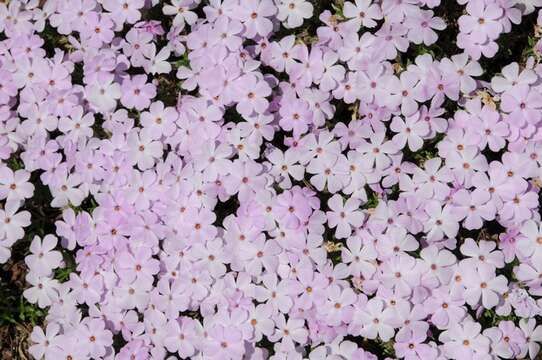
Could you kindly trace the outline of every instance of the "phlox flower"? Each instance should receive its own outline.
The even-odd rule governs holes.
[[[18,211],[19,209],[18,202],[10,201],[5,203],[5,208],[0,210],[0,238],[8,241],[8,244],[12,245],[17,240],[21,239],[24,235],[23,227],[26,227],[30,225],[31,214],[27,211]]]
[[[481,121],[476,123],[477,127],[473,126],[472,129],[479,138],[479,148],[482,149],[487,145],[491,151],[497,152],[503,148],[506,144],[505,139],[510,133],[509,126],[503,121],[502,121],[499,113],[490,109],[490,108],[485,105],[479,115]]]
[[[39,236],[35,236],[30,246],[31,254],[25,258],[25,262],[31,271],[43,276],[50,276],[53,270],[61,266],[63,261],[61,252],[52,250],[57,246],[57,238],[53,235],[46,235],[42,240]]]
[[[98,81],[94,83],[88,84],[87,93],[87,98],[92,106],[96,108],[96,110],[105,113],[114,111],[117,104],[117,100],[121,98],[122,94],[121,91],[121,87],[118,83],[114,82],[114,77],[110,75],[105,75]]]
[[[396,336],[396,343],[394,346],[397,355],[406,359],[432,359],[437,358],[437,349],[428,344],[424,343],[426,336],[422,331],[410,330],[399,334]]]
[[[469,146],[465,147],[462,145],[458,146],[459,151],[452,151],[449,155],[446,160],[448,166],[453,172],[457,180],[463,183],[468,182],[472,176],[477,172],[486,171],[488,167],[487,160],[479,151],[475,146]]]
[[[453,210],[459,219],[464,219],[464,226],[468,229],[476,229],[481,228],[483,224],[483,220],[489,221],[494,219],[496,210],[494,204],[491,202],[489,193],[484,191],[475,190],[470,193],[466,190],[462,189],[453,194]]]
[[[58,345],[51,350],[50,356],[54,358],[60,358],[85,359],[89,350],[89,347],[85,346],[80,342],[78,341],[77,337],[70,334],[63,334],[58,336],[57,341]]]
[[[73,289],[73,297],[78,304],[86,304],[90,306],[98,303],[104,291],[104,283],[103,279],[99,274],[87,273],[80,274],[81,276],[72,273],[71,272],[68,285]]]
[[[525,338],[521,329],[517,328],[512,321],[501,321],[498,327],[493,327],[485,330],[483,334],[492,340],[492,350],[494,354],[504,358],[511,358],[524,352],[523,349],[526,343]]]
[[[245,269],[250,275],[259,276],[264,269],[268,271],[276,271],[278,264],[278,255],[282,253],[282,249],[276,241],[272,240],[265,241],[262,237],[255,241],[239,248],[239,256],[245,263]],[[210,274],[213,274],[212,269]]]
[[[113,295],[115,296],[117,305],[120,309],[125,310],[133,309],[137,308],[140,312],[145,307],[149,300],[152,284],[144,280],[136,280],[132,283],[121,282],[113,291]],[[88,290],[89,288],[84,288],[84,282],[82,288],[80,291],[80,302],[83,302],[92,304],[98,301],[100,297],[97,297],[99,288]],[[100,285],[94,283],[94,286],[98,287]],[[74,282],[79,280],[75,278]],[[190,295],[190,292],[186,292]]]
[[[336,228],[335,235],[338,238],[348,238],[352,232],[352,227],[358,227],[362,225],[364,218],[364,214],[359,210],[358,210],[361,203],[359,200],[352,198],[348,199],[343,205],[343,199],[337,193],[328,201],[328,205],[331,210],[326,213],[328,220],[329,228]]]
[[[520,230],[520,231],[523,236],[519,238],[518,245],[518,251],[519,251],[526,256],[542,256],[542,230],[540,230],[540,226],[535,221],[531,220],[526,220]]]
[[[191,9],[194,7],[195,3],[193,0],[172,0],[170,4],[164,5],[162,10],[165,15],[175,15],[173,21],[173,25],[182,29],[184,28],[185,24],[191,25],[196,22],[197,16]]]
[[[480,43],[484,43],[487,39],[491,40],[495,40],[503,30],[502,25],[498,20],[502,15],[503,9],[494,3],[487,3],[484,1],[473,1],[468,3],[467,8],[468,15],[463,15],[457,20],[460,27],[460,31],[464,33],[470,33],[474,37],[473,39]]]
[[[372,245],[363,245],[361,238],[358,236],[351,236],[346,241],[346,246],[341,249],[341,258],[345,264],[347,264],[351,276],[362,276],[368,280],[376,271],[376,264],[377,253]]]
[[[176,128],[175,123],[178,118],[178,112],[172,107],[165,107],[161,101],[157,101],[152,103],[148,112],[143,112],[141,115],[141,123],[144,127],[149,129],[149,134],[155,139],[159,139],[163,136],[171,136],[174,132]]]
[[[398,149],[396,145],[391,141],[386,141],[384,132],[378,132],[371,135],[369,142],[365,141],[358,146],[356,150],[362,154],[362,160],[367,163],[376,166],[376,169],[382,170],[388,167],[391,163],[390,155],[397,153]]]
[[[406,254],[398,254],[384,261],[377,271],[381,272],[378,275],[385,287],[393,289],[400,295],[407,295],[412,293],[413,288],[419,285],[421,278],[419,268],[414,258]]]
[[[521,71],[518,63],[514,62],[509,64],[502,68],[501,72],[502,76],[494,76],[491,81],[491,85],[493,90],[499,93],[511,90],[516,87],[522,85],[529,85],[533,84],[536,80],[536,75],[532,69],[525,68]]]
[[[334,286],[330,286],[326,291],[326,300],[322,307],[321,312],[326,318],[330,325],[339,325],[342,323],[350,323],[354,310],[352,305],[357,301],[357,296],[351,288],[342,289],[338,286]]]
[[[119,254],[116,260],[117,267],[116,271],[123,281],[130,282],[134,281],[136,278],[148,281],[151,281],[153,277],[159,270],[159,262],[151,257],[151,251],[147,248],[138,248],[134,253],[127,251],[125,251]]]
[[[209,338],[203,350],[211,359],[237,359],[243,356],[245,349],[243,346],[242,337],[242,332],[238,329],[229,327],[227,328],[221,325],[217,324],[209,328]]]
[[[370,28],[376,27],[377,23],[375,20],[379,20],[383,17],[381,9],[379,5],[374,3],[370,0],[355,0],[355,3],[345,1],[343,11],[345,17],[351,19],[350,21],[354,22],[358,28],[362,26]]]
[[[247,74],[236,80],[236,87],[235,96],[238,100],[236,107],[237,111],[243,115],[248,116],[254,112],[261,114],[267,110],[269,102],[265,98],[271,94],[271,87],[263,80],[259,80],[255,75]]]
[[[58,124],[58,118],[52,115],[45,105],[37,106],[39,105],[33,105],[26,114],[27,119],[20,124],[20,129],[24,134],[28,135],[41,134],[45,135],[45,131],[53,131],[57,128]]]
[[[292,131],[295,138],[299,138],[299,136],[307,132],[312,121],[312,115],[307,102],[299,99],[286,99],[284,105],[281,107],[280,112],[281,118],[278,124],[286,131]]]
[[[142,110],[149,107],[152,98],[156,97],[156,87],[151,83],[147,83],[147,77],[143,75],[136,75],[131,78],[125,78],[122,84],[122,96],[120,99],[121,103],[128,108],[134,108],[138,110]]]
[[[230,170],[230,174],[225,178],[224,182],[225,188],[229,195],[233,195],[238,193],[240,198],[245,199],[247,198],[259,188],[266,183],[266,180],[262,173],[263,168],[261,164],[251,160],[244,161],[236,160],[231,165]]]
[[[450,194],[450,187],[446,184],[452,182],[453,178],[449,169],[445,167],[441,167],[442,163],[441,159],[436,158],[425,161],[424,166],[424,170],[417,168],[414,169],[413,176],[413,180],[418,186],[417,194],[419,194],[426,199],[432,199],[443,200]]]
[[[408,39],[406,38],[408,30],[407,27],[399,23],[394,24],[384,24],[376,33],[378,40],[379,44],[378,49],[386,59],[392,59],[397,55],[398,51],[403,52],[407,50],[409,43]]]
[[[534,255],[529,259],[532,261],[521,263],[514,271],[515,275],[517,279],[525,283],[525,285],[529,287],[529,292],[533,295],[537,295],[542,294],[542,281],[540,276],[542,273],[542,269],[540,261],[542,256],[540,255]]]
[[[304,172],[304,168],[299,164],[296,155],[290,149],[283,153],[280,149],[275,149],[266,157],[273,165],[273,170],[270,172],[275,176],[280,177],[280,185],[285,188],[289,188],[292,186],[291,177],[298,181],[302,180]]]
[[[501,109],[517,119],[516,121],[521,121],[535,124],[541,119],[539,110],[542,106],[542,97],[537,91],[531,91],[530,87],[526,85],[518,85],[512,89],[503,93],[502,96],[502,102]]]
[[[130,61],[133,66],[142,66],[145,62],[145,54],[151,51],[152,45],[152,34],[134,29],[130,29],[127,33],[125,37],[122,41],[123,53],[130,58]]]
[[[408,142],[408,146],[411,151],[417,151],[423,147],[423,137],[429,134],[429,127],[426,121],[420,120],[418,116],[414,115],[405,118],[404,120],[400,117],[394,117],[391,124],[390,128],[397,133],[391,140],[400,148],[403,148]]]
[[[440,287],[433,290],[432,294],[426,301],[424,305],[429,314],[431,314],[431,322],[439,329],[448,329],[461,322],[465,318],[466,312],[464,305],[465,301],[460,298],[456,298],[452,297],[449,291],[446,287]]]
[[[49,306],[57,299],[58,295],[58,290],[59,284],[58,280],[50,278],[51,277],[40,275],[35,272],[29,272],[26,277],[26,281],[32,286],[24,291],[23,295],[30,303],[35,304],[42,308]]]
[[[152,134],[152,130],[147,130],[143,129],[139,132],[133,131],[128,134],[127,143],[129,150],[128,155],[132,162],[138,166],[142,170],[150,169],[154,164],[156,159],[163,155],[163,144],[157,141],[154,141]]]
[[[410,251],[415,251],[420,246],[412,235],[408,234],[406,230],[402,227],[396,226],[389,226],[385,233],[377,236],[376,249],[381,259],[389,258],[395,255],[403,254]]]
[[[178,320],[170,320],[167,325],[167,335],[164,340],[164,345],[171,353],[177,353],[181,357],[188,357],[193,356],[196,350],[195,343],[197,339],[197,328],[194,323],[194,320],[187,317],[182,317]]]
[[[502,252],[497,250],[495,252],[496,244],[492,241],[488,241],[482,240],[477,243],[471,238],[467,238],[461,246],[460,249],[462,253],[469,257],[462,262],[472,262],[476,267],[485,266],[496,269],[504,267],[504,256]]]
[[[460,82],[460,89],[462,92],[467,94],[475,90],[477,85],[475,80],[472,78],[482,75],[483,69],[479,63],[470,59],[466,53],[454,55],[449,59],[444,57],[440,62],[440,68],[443,72],[452,76],[459,76]]]
[[[379,298],[373,298],[367,302],[365,308],[360,311],[355,312],[353,318],[351,326],[355,328],[360,328],[359,332],[361,335],[370,339],[375,339],[378,337],[384,341],[387,341],[394,336],[394,326],[395,315],[392,309],[388,308],[385,308],[384,301]]]
[[[216,219],[216,215],[207,208],[202,207],[201,209],[191,208],[187,210],[188,213],[186,217],[184,225],[186,233],[191,241],[191,242],[196,243],[211,239],[216,235],[217,229],[213,224]]]
[[[269,338],[273,341],[281,340],[287,347],[293,347],[295,343],[303,344],[307,341],[308,335],[308,331],[304,327],[304,319],[295,319],[291,318],[286,320],[283,314],[280,314],[275,321],[275,333]]]
[[[341,156],[336,159],[330,158],[316,159],[310,163],[306,170],[309,174],[314,174],[310,179],[311,184],[315,186],[318,191],[322,191],[327,186],[328,191],[332,193],[336,193],[344,187],[348,177],[348,164],[344,156]]]
[[[144,0],[138,0],[127,2],[120,0],[106,0],[103,5],[106,10],[112,13],[112,19],[118,24],[123,24],[126,22],[130,24],[134,24],[141,18],[141,14],[140,9],[142,9],[144,5]]]
[[[526,341],[526,349],[525,353],[528,354],[532,359],[536,355],[541,346],[536,342],[540,342],[542,339],[542,327],[537,325],[535,319],[531,318],[529,319],[521,319],[519,322],[519,326],[523,333],[525,337]]]
[[[90,319],[89,321],[85,321],[81,327],[82,333],[81,337],[86,340],[90,355],[93,357],[105,356],[106,352],[111,346],[113,343],[113,335],[111,331],[105,328],[105,322],[101,319]]]
[[[83,115],[83,108],[77,105],[70,113],[70,117],[63,117],[59,120],[58,125],[58,129],[65,134],[66,134],[66,138],[71,140],[75,142],[80,139],[91,137],[93,133],[91,126],[93,125],[95,121],[94,116],[90,113]]]
[[[482,304],[485,308],[489,309],[498,304],[500,295],[507,291],[507,279],[502,275],[495,276],[495,270],[490,267],[476,267],[471,264],[469,264],[463,268],[466,290],[464,294],[467,303],[472,306],[477,304],[481,300]]]
[[[6,199],[6,202],[12,202],[16,203],[32,196],[34,192],[34,185],[28,181],[30,178],[30,173],[24,169],[13,171],[8,167],[4,167],[0,168],[0,198]]]
[[[336,52],[332,51],[327,51],[323,53],[323,57],[322,59],[324,67],[323,72],[321,77],[317,83],[321,91],[328,91],[335,90],[338,84],[342,82],[344,78],[345,74],[345,68],[338,63],[339,56]]]
[[[86,196],[86,193],[82,184],[82,181],[79,175],[75,173],[71,174],[64,173],[58,174],[58,184],[52,185],[51,188],[51,193],[53,197],[53,201],[51,202],[51,206],[58,207],[62,207],[67,205],[70,203],[75,206],[79,206]]]
[[[81,32],[85,40],[92,46],[98,47],[104,43],[108,44],[113,40],[114,34],[113,30],[114,24],[111,17],[106,13],[100,15],[96,12],[92,12],[87,15],[86,20],[84,25],[87,31]]]
[[[295,44],[295,36],[290,35],[281,39],[280,41],[269,44],[270,57],[269,61],[269,65],[273,67],[276,71],[285,71],[289,72],[292,67],[296,64],[296,60],[294,55],[297,50],[297,46],[299,46]]]
[[[517,222],[520,223],[531,218],[533,211],[538,207],[537,198],[538,195],[532,191],[525,191],[527,192],[515,193],[509,193],[505,196],[503,196],[504,203],[503,207],[500,211],[501,217],[505,220],[510,220],[512,219]]]
[[[485,356],[489,354],[490,346],[490,339],[481,334],[481,325],[471,320],[461,323],[456,323],[449,329],[445,331],[439,336],[439,340],[444,343],[443,348],[444,354],[452,358],[470,359],[474,359],[480,356]]]
[[[273,212],[279,221],[284,223],[287,228],[297,228],[302,224],[309,220],[309,218],[312,213],[314,205],[303,193],[299,187],[294,187],[292,190],[284,192],[277,197],[277,203],[273,208]]]
[[[242,21],[245,27],[244,36],[251,38],[255,37],[257,35],[264,37],[268,35],[273,29],[272,23],[269,17],[275,15],[277,11],[275,5],[269,2],[260,0],[249,0],[251,1],[246,1],[240,9],[239,20]]]
[[[144,65],[145,70],[151,74],[167,74],[171,72],[172,68],[171,64],[167,61],[170,56],[172,51],[170,47],[166,46],[157,51],[156,47],[153,43],[148,53],[145,54],[145,56],[148,60]]]
[[[479,60],[483,56],[490,58],[494,57],[497,52],[498,52],[499,48],[498,44],[493,40],[488,40],[482,43],[478,40],[480,36],[475,33],[465,33],[461,32],[458,34],[457,41],[458,47],[462,49],[474,60]]]
[[[459,223],[460,219],[455,215],[455,211],[449,206],[443,206],[437,201],[429,201],[425,207],[425,211],[429,217],[429,219],[424,225],[424,229],[427,233],[428,240],[433,241],[437,241],[442,240],[445,236],[449,238],[453,238],[457,235],[459,228]]]
[[[127,343],[119,352],[117,356],[120,360],[126,360],[130,359],[141,360],[145,359],[149,357],[149,347],[145,346],[143,340],[134,340]]]
[[[436,42],[438,38],[437,33],[433,30],[444,30],[446,27],[446,23],[440,17],[433,17],[434,13],[430,10],[425,11],[419,11],[414,13],[406,18],[405,23],[410,29],[408,35],[409,40],[416,44],[420,44],[423,43],[428,46]]]
[[[280,280],[275,273],[270,273],[263,276],[262,280],[264,287],[260,293],[255,298],[260,302],[265,303],[271,306],[275,315],[279,311],[284,314],[288,312],[293,305],[293,301],[290,295],[290,287],[288,283]],[[281,334],[275,334],[280,338],[281,338]],[[277,319],[274,320],[277,324]]]
[[[60,331],[60,326],[55,323],[50,323],[46,326],[45,331],[40,327],[36,326],[34,327],[30,336],[30,337],[34,344],[29,347],[30,354],[36,358],[41,358],[44,356],[49,357],[52,348],[56,346],[56,342]]]
[[[295,28],[301,26],[303,22],[303,20],[312,17],[313,13],[313,6],[310,2],[303,0],[279,0],[279,3],[277,4],[278,10],[277,18],[284,23],[284,26],[288,28]]]

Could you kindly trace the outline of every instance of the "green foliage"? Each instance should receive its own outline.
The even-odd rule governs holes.
[[[72,253],[63,250],[62,253],[65,265],[63,268],[56,269],[54,276],[55,279],[62,283],[68,280],[71,273],[75,272],[76,268],[76,264],[75,259]]]
[[[490,327],[494,327],[498,326],[501,321],[512,321],[517,324],[520,318],[516,316],[513,312],[509,315],[498,315],[494,309],[487,309],[482,312],[479,320],[484,328]]]
[[[173,63],[175,68],[185,67],[190,68],[190,63],[187,52],[185,52],[181,57],[180,59]]]
[[[30,304],[19,292],[7,283],[4,279],[0,279],[0,305],[0,327],[5,326],[28,322],[33,326],[42,322],[46,314],[44,310],[40,309],[37,305]]]
[[[340,19],[344,19],[343,9],[344,7],[344,1],[340,0],[337,0],[336,2],[331,5],[333,12],[336,17]]]
[[[371,190],[367,187],[366,188],[366,189],[368,200],[362,207],[364,209],[370,209],[375,208],[377,207],[379,202],[379,198],[377,193]]]
[[[7,164],[10,169],[14,171],[22,169],[24,169],[24,164],[17,154],[13,154],[7,161]]]

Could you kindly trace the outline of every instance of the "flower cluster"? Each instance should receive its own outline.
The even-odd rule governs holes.
[[[482,55],[491,58],[497,53],[499,47],[496,41],[502,33],[506,33],[510,32],[513,24],[520,24],[523,15],[526,15],[534,11],[534,6],[525,6],[528,4],[520,4],[524,7],[519,7],[516,1],[504,1],[460,1],[460,3],[467,3],[466,8],[467,14],[460,17],[458,20],[460,32],[457,39],[459,47],[474,59],[479,59]],[[524,3],[530,3],[529,0]]]
[[[368,359],[375,359],[374,347],[386,348],[383,356],[410,359],[484,359],[536,357],[540,352],[542,304],[542,229],[539,211],[542,159],[542,67],[533,56],[525,64],[509,63],[497,74],[486,74],[479,62],[498,53],[497,39],[542,4],[539,0],[457,0],[466,12],[457,19],[459,53],[436,56],[431,50],[412,54],[411,48],[431,48],[449,25],[438,15],[441,0],[357,0],[322,8],[307,0],[13,0],[0,4],[0,201],[0,263],[8,261],[13,243],[23,238],[32,218],[25,208],[38,186],[51,193],[51,207],[59,210],[55,233],[31,238],[25,299],[48,311],[45,325],[32,331],[30,353],[37,359]],[[74,257],[75,269],[64,282],[54,272],[67,266],[62,254]],[[297,31],[309,22],[312,33]]]

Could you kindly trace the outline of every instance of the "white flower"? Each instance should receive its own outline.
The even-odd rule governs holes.
[[[89,85],[86,90],[89,103],[99,112],[106,113],[114,111],[117,105],[117,100],[121,98],[121,88],[119,84],[113,81],[113,76],[111,76],[106,79],[100,79],[101,81]]]
[[[379,298],[370,299],[365,306],[358,311],[355,312],[352,324],[355,327],[361,325],[360,335],[369,339],[376,339],[378,335],[382,341],[388,341],[393,337],[395,332],[393,326],[396,315],[394,309],[388,308],[384,308],[384,301]]]
[[[466,289],[464,295],[467,303],[472,306],[477,305],[481,298],[483,307],[484,306],[487,310],[497,305],[499,302],[500,295],[504,294],[508,289],[508,281],[503,275],[495,276],[495,269],[490,267],[482,267],[466,266],[465,265],[462,278],[465,279],[465,285]]]
[[[535,82],[537,79],[536,73],[531,69],[526,69],[520,72],[520,68],[518,63],[514,62],[506,66],[501,70],[502,76],[496,76],[492,78],[491,82],[491,86],[495,92],[500,93],[511,90],[516,86],[524,84],[529,85]]]
[[[155,159],[162,156],[163,146],[161,142],[152,140],[152,137],[149,132],[144,129],[139,132],[133,132],[130,133],[127,140],[129,149],[129,156],[135,165],[136,163],[141,170],[145,170],[150,168],[154,165]]]
[[[45,276],[41,276],[34,272],[29,272],[26,277],[27,282],[33,286],[24,291],[23,295],[30,303],[35,304],[37,303],[40,308],[44,308],[51,305],[58,297],[58,290],[59,284],[58,280]]]
[[[542,230],[536,221],[531,220],[527,220],[523,225],[520,230],[522,235],[525,235],[519,239],[518,244],[518,249],[521,254],[527,257],[534,256],[542,256]]]
[[[313,5],[307,1],[301,0],[281,0],[277,6],[279,11],[278,12],[277,18],[284,23],[285,28],[295,28],[301,26],[303,22],[303,20],[312,17],[313,13]]]
[[[175,18],[173,20],[173,26],[176,27],[184,28],[185,24],[191,25],[197,21],[198,17],[195,13],[189,10],[194,6],[194,1],[190,0],[172,0],[172,5],[165,5],[163,8],[163,13],[166,15],[175,15]]]
[[[330,228],[336,228],[335,236],[340,239],[349,237],[352,232],[352,226],[359,227],[362,225],[364,218],[364,214],[359,209],[361,202],[361,200],[350,197],[343,205],[343,200],[341,196],[337,194],[328,200],[328,205],[331,210],[326,213],[328,220],[328,224]]]
[[[439,340],[444,343],[443,348],[445,355],[452,359],[463,359],[484,358],[483,356],[488,354],[490,349],[490,340],[485,336],[481,334],[481,326],[479,323],[472,321],[467,321],[463,324],[457,323],[449,329],[445,331],[440,335]]]
[[[371,0],[355,0],[355,4],[351,2],[345,2],[343,12],[345,17],[350,19],[359,27],[364,26],[370,28],[374,28],[377,24],[376,20],[382,19],[383,15],[379,4],[373,4]]]
[[[171,53],[171,49],[167,46],[163,47],[157,54],[156,51],[156,47],[153,43],[150,48],[149,53],[144,55],[149,59],[145,67],[146,71],[151,74],[158,74],[167,73],[171,72],[172,68],[171,64],[167,61]]]
[[[8,167],[7,166],[0,168],[0,199],[8,199],[5,201],[20,201],[32,197],[34,190],[34,185],[28,181],[30,177],[30,172],[22,169],[14,172]]]
[[[5,205],[5,209],[0,209],[0,239],[7,240],[7,247],[10,247],[16,241],[20,239],[24,236],[24,232],[23,227],[30,225],[30,213],[27,211],[18,212],[19,208],[18,202],[8,201]]]
[[[542,325],[537,326],[537,322],[535,318],[527,319],[522,319],[519,321],[519,325],[527,341],[526,350],[528,349],[528,352],[531,359],[533,359],[539,354],[540,347],[539,342],[542,342]],[[525,357],[527,352],[524,353],[520,354],[519,358],[520,357]]]
[[[50,188],[53,199],[50,206],[57,207],[63,207],[70,203],[75,206],[79,206],[86,196],[86,193],[79,187],[82,187],[81,182],[81,177],[77,174],[65,174],[61,181],[57,184],[50,184]]]
[[[34,272],[39,275],[48,276],[52,275],[52,270],[61,266],[62,262],[62,256],[60,252],[52,250],[57,246],[57,240],[56,236],[50,234],[45,236],[42,240],[39,236],[35,236],[30,246],[31,254],[25,258],[25,262],[28,266],[31,272]]]

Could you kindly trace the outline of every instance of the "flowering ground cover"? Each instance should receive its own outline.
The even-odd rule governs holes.
[[[10,0],[0,2],[0,353],[2,359],[86,360],[207,359],[369,360],[378,359],[542,359],[542,233],[540,203],[542,152],[542,0]]]

